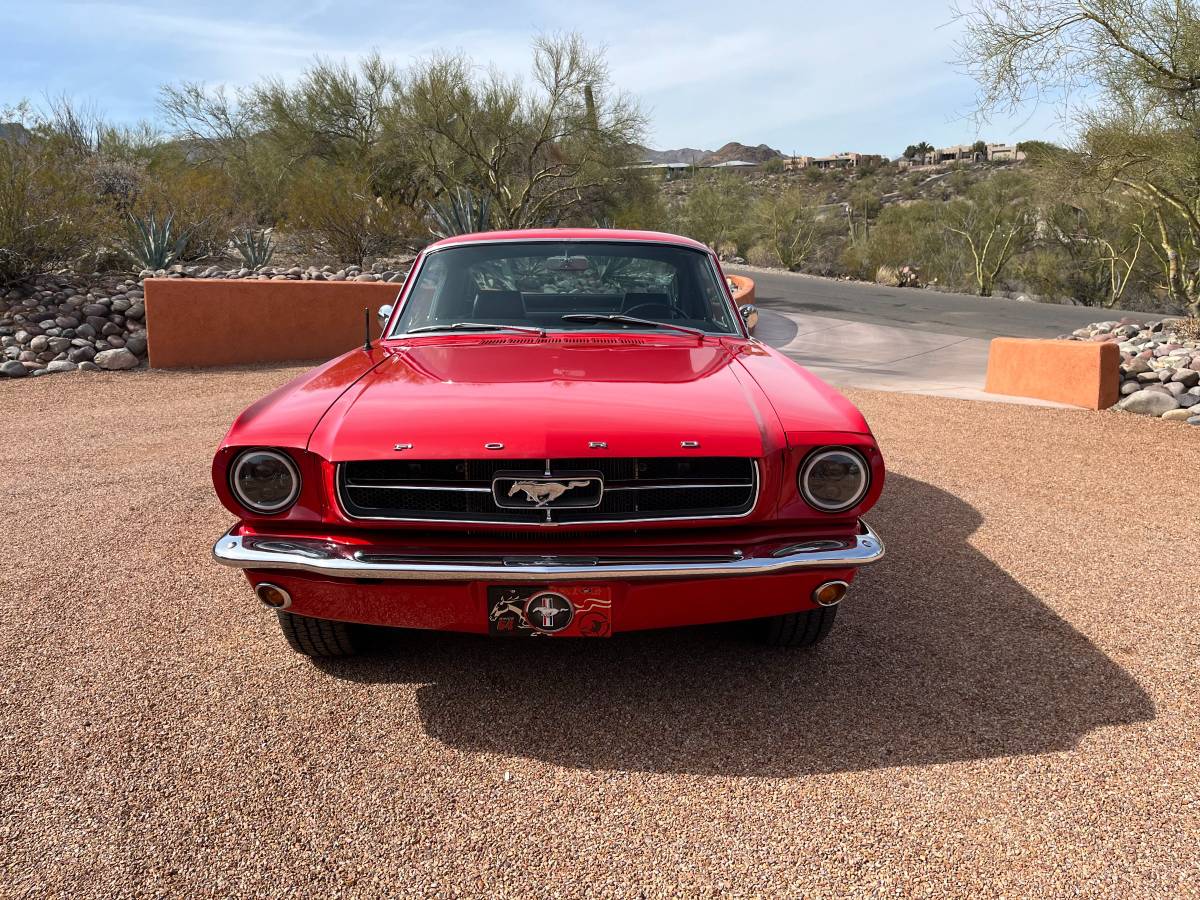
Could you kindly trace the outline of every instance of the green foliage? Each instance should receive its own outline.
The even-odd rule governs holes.
[[[236,220],[309,230],[343,259],[399,248],[423,230],[417,221],[464,189],[486,202],[488,226],[515,228],[585,222],[613,217],[619,210],[644,205],[645,178],[630,171],[645,122],[635,103],[611,85],[603,54],[587,47],[577,34],[538,37],[533,47],[531,80],[507,78],[463,55],[431,55],[404,72],[374,53],[356,66],[318,59],[295,81],[268,80],[231,92],[187,83],[162,90],[162,113],[184,147],[189,167],[219,174],[230,186],[221,195],[238,198]],[[336,197],[315,198],[312,178],[344,191]],[[351,237],[355,222],[370,230],[359,239]]]
[[[341,263],[362,264],[367,260],[419,242],[418,235],[424,236],[427,232],[412,209],[402,204],[393,203],[374,193],[368,175],[350,167],[334,166],[312,161],[302,169],[303,177],[297,178],[287,199],[288,223],[291,228],[305,233],[321,245],[327,253]]]
[[[404,96],[405,149],[437,194],[465,185],[490,199],[493,221],[498,228],[522,228],[592,219],[617,196],[638,156],[634,148],[641,140],[645,121],[634,100],[612,87],[603,55],[587,47],[578,35],[541,37],[534,41],[532,78],[528,84],[493,71],[482,77],[471,61],[460,55],[435,57],[415,66]]]
[[[822,234],[817,208],[810,198],[798,191],[794,191],[764,196],[754,203],[752,218],[755,233],[760,249],[753,254],[757,264],[780,265],[788,269],[796,269],[809,258]]]
[[[188,240],[179,255],[178,262],[192,262],[219,257],[226,252],[230,233],[237,224],[254,218],[242,204],[233,179],[221,170],[210,167],[190,165],[184,160],[169,156],[153,161],[146,170],[146,177],[131,211],[141,216],[165,210],[177,222],[187,222]]]
[[[1087,106],[1072,108],[1072,116],[1079,124],[1077,153],[1038,153],[1047,168],[1071,168],[1076,192],[1139,204],[1144,222],[1140,236],[1157,263],[1157,291],[1194,315],[1200,312],[1200,115],[1200,6],[1197,0],[1088,0],[1038,0],[1021,4],[1005,0],[972,0],[960,14],[966,23],[959,59],[980,83],[980,111],[1012,110],[1030,97],[1060,95],[1070,98],[1080,86],[1087,86]]]
[[[678,211],[675,227],[683,233],[714,248],[726,244],[736,246],[738,255],[744,256],[754,237],[749,215],[752,198],[744,177],[735,173],[703,174],[697,176],[682,208]]]
[[[160,223],[152,211],[144,218],[130,213],[127,242],[124,249],[140,269],[161,270],[173,265],[181,256],[188,242],[189,232],[185,229],[175,234],[173,216],[168,214]]]
[[[113,227],[114,214],[98,195],[88,163],[45,127],[34,127],[26,141],[0,140],[0,284],[6,284],[68,264],[86,251],[106,243]]]
[[[972,271],[971,288],[981,296],[991,296],[998,279],[1015,256],[1026,249],[1031,238],[1036,218],[1029,200],[1027,179],[1011,173],[1004,173],[972,186],[964,197],[947,204],[944,210],[944,228],[961,243]]]
[[[934,151],[933,146],[927,142],[923,141],[914,145],[908,145],[903,153],[903,157],[907,159],[916,159]]]
[[[459,235],[488,231],[490,226],[490,198],[477,196],[461,186],[438,202],[429,202],[428,207],[431,220],[430,230],[434,237],[438,239]]]
[[[231,238],[232,245],[241,258],[245,266],[252,269],[268,265],[273,257],[275,248],[269,229],[246,229],[238,232],[234,232]]]
[[[842,260],[848,271],[865,280],[873,280],[881,267],[901,268],[906,265],[918,267],[924,281],[960,289],[966,285],[966,264],[960,249],[949,241],[943,222],[946,204],[940,201],[919,201],[908,204],[888,206],[884,209],[865,240],[846,246]]]
[[[611,222],[613,227],[646,230],[665,230],[670,227],[667,207],[664,201],[663,194],[655,180],[643,173],[631,172],[629,178],[622,182],[622,187],[619,193],[613,197]]]

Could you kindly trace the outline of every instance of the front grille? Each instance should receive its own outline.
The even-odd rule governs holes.
[[[338,466],[338,494],[343,510],[352,518],[514,524],[573,523],[746,516],[753,509],[758,493],[758,467],[753,459],[737,457],[657,457],[653,458],[410,460],[349,461]],[[500,508],[493,499],[492,480],[498,473],[521,472],[540,477],[548,470],[552,473],[597,473],[604,478],[604,492],[597,508]]]

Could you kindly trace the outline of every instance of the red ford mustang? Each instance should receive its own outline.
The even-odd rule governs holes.
[[[697,242],[666,234],[604,230],[545,230],[475,234],[434,243],[419,256],[396,304],[382,309],[383,337],[301,376],[248,408],[229,430],[212,464],[216,491],[239,521],[213,548],[218,562],[243,569],[261,602],[274,609],[291,647],[313,656],[352,654],[369,626],[393,626],[511,636],[604,637],[620,631],[752,619],[762,640],[775,645],[806,646],[824,639],[857,568],[881,558],[884,545],[859,517],[875,503],[884,485],[884,462],[863,416],[835,390],[748,333],[753,308],[737,309],[713,253]]]

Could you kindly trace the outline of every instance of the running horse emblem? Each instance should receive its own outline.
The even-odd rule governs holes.
[[[588,486],[590,482],[585,480],[573,480],[565,482],[550,482],[518,481],[513,483],[508,492],[509,497],[516,495],[518,491],[524,492],[528,500],[534,503],[536,507],[545,507],[571,489]]]

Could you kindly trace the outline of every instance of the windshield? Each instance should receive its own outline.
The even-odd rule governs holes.
[[[700,251],[665,243],[544,242],[465,245],[436,251],[425,257],[391,334],[396,335],[417,331],[468,330],[500,326],[552,330],[587,330],[676,331],[692,329],[711,334],[740,335],[731,308],[709,257]]]

